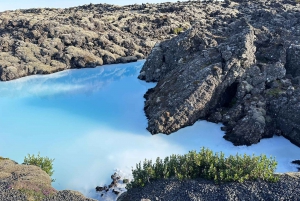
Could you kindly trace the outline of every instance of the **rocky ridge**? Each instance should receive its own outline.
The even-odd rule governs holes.
[[[162,133],[169,134],[179,129],[193,124],[201,118],[212,122],[220,122],[226,125],[222,128],[226,133],[224,137],[236,145],[249,145],[257,143],[263,138],[271,137],[275,134],[284,136],[296,145],[300,146],[300,39],[300,6],[295,1],[285,0],[274,0],[270,1],[260,0],[254,1],[238,0],[219,2],[197,2],[202,8],[203,17],[196,22],[191,29],[176,37],[157,44],[153,49],[141,71],[139,78],[151,82],[158,82],[157,86],[145,93],[145,112],[148,119],[148,130],[153,134]]]
[[[48,8],[7,11],[0,13],[0,80],[6,81],[29,75],[38,74],[47,74],[71,68],[95,67],[104,64],[121,63],[134,61],[146,58],[157,41],[161,41],[172,38],[181,32],[189,28],[197,20],[207,15],[204,11],[203,13],[201,4],[194,2],[179,2],[175,3],[147,4],[138,5],[120,6],[105,4],[92,4],[76,7],[64,9],[52,9]]]

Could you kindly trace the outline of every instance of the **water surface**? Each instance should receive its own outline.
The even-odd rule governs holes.
[[[110,183],[110,176],[116,168],[129,175],[132,166],[144,158],[154,159],[158,156],[163,157],[173,154],[183,154],[191,150],[199,150],[203,145],[215,151],[223,151],[226,155],[239,153],[258,154],[264,153],[268,156],[275,156],[279,163],[277,172],[296,171],[296,167],[290,164],[291,160],[299,159],[300,149],[281,137],[262,140],[259,144],[248,147],[244,146],[236,147],[221,137],[225,134],[220,130],[221,124],[216,124],[200,121],[171,135],[157,135],[153,136],[146,130],[147,122],[143,110],[144,101],[143,96],[147,89],[154,87],[156,83],[146,83],[136,78],[144,62],[139,61],[134,63],[125,64],[109,65],[91,69],[69,70],[49,75],[37,75],[6,82],[0,82],[0,155],[22,163],[24,158],[28,153],[33,154],[40,152],[41,156],[47,156],[51,158],[55,158],[54,165],[55,172],[53,176],[57,181],[52,185],[58,190],[65,189],[78,190],[88,196],[92,196],[95,186]]]

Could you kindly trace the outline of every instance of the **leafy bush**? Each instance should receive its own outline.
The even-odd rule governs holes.
[[[272,157],[269,160],[265,155],[255,156],[250,156],[245,154],[242,156],[238,154],[234,156],[225,157],[223,152],[214,154],[210,149],[202,148],[200,152],[192,151],[184,155],[171,155],[163,160],[158,157],[155,163],[152,163],[152,160],[145,160],[142,164],[141,162],[136,165],[136,169],[132,169],[133,179],[126,187],[128,189],[135,187],[142,187],[153,180],[176,177],[181,180],[186,179],[203,178],[213,180],[217,183],[236,181],[241,182],[245,180],[253,180],[260,179],[275,183],[279,178],[273,174],[275,169],[276,169],[277,163]]]
[[[51,159],[47,157],[41,157],[39,152],[37,156],[36,157],[33,153],[32,155],[28,154],[28,157],[25,156],[23,164],[28,165],[34,165],[39,167],[47,173],[50,177],[52,176],[54,172],[53,167],[53,163],[54,159]],[[53,178],[52,181],[54,181]]]

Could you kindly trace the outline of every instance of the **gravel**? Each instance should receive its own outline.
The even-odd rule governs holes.
[[[261,180],[257,181],[247,181],[243,183],[231,182],[218,185],[214,184],[214,182],[202,179],[180,181],[176,179],[159,180],[151,183],[142,188],[137,188],[131,189],[127,192],[122,194],[118,199],[118,201],[140,201],[143,199],[147,199],[153,201],[206,201],[240,200],[247,201],[259,200],[262,201],[272,201],[283,200],[296,201],[300,200],[300,173],[288,173],[280,176],[280,180],[275,183],[269,183]]]

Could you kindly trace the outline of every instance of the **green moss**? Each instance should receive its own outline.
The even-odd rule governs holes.
[[[271,96],[275,96],[276,97],[280,95],[282,91],[280,88],[274,88],[269,90],[266,92],[266,93]]]
[[[24,194],[29,201],[40,201],[47,197],[48,197],[54,194],[55,192],[51,190],[46,190],[48,189],[40,190],[42,189],[37,190],[21,188],[22,189],[17,189],[23,194]]]
[[[23,189],[19,189],[19,191],[23,194],[25,194],[28,200],[31,201],[39,201],[43,200],[46,196],[44,195],[40,192],[38,192],[33,190]]]
[[[183,28],[182,27],[178,27],[174,29],[173,30],[173,34],[179,35],[178,34],[183,31]]]
[[[201,81],[197,80],[193,82],[194,85],[198,85],[200,82]]]

